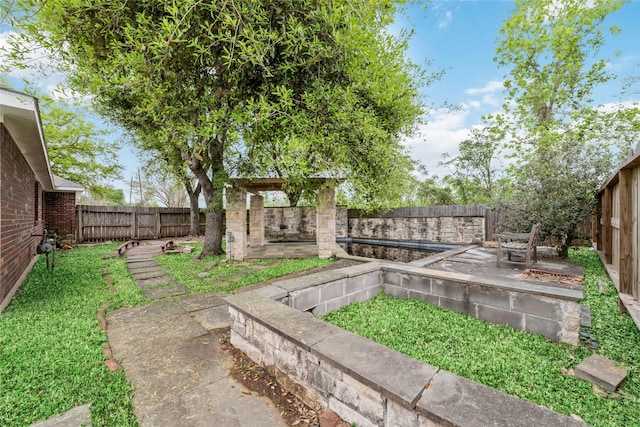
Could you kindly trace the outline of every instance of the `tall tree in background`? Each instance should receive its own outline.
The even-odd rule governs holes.
[[[604,45],[602,23],[608,14],[616,12],[624,4],[623,0],[569,0],[561,2],[553,0],[518,0],[514,11],[501,30],[495,61],[510,71],[504,84],[507,94],[505,102],[506,115],[513,118],[512,137],[517,163],[513,170],[516,183],[512,196],[519,206],[518,214],[511,217],[511,223],[518,223],[525,228],[536,222],[542,222],[541,234],[556,238],[562,255],[566,256],[568,247],[575,236],[577,226],[589,218],[600,180],[612,169],[615,158],[610,141],[625,143],[623,138],[618,138],[611,115],[593,105],[591,97],[594,88],[614,77],[606,71],[604,59],[598,58],[599,49]],[[603,139],[603,130],[609,125],[609,134]],[[611,33],[616,33],[619,28],[610,28]]]
[[[504,117],[499,116],[483,118],[487,126],[481,128],[472,129],[469,138],[459,143],[459,154],[451,159],[447,154],[443,155],[443,165],[449,167],[452,173],[445,178],[455,191],[460,202],[464,204],[483,203],[493,202],[496,195],[496,185],[498,181],[499,170],[496,164],[498,156],[505,142],[506,133]]]
[[[91,92],[96,102],[120,116],[139,117],[146,129],[150,129],[158,144],[175,144],[183,161],[199,180],[206,204],[206,233],[202,256],[222,252],[222,191],[230,173],[241,171],[245,155],[262,162],[265,136],[260,123],[275,122],[291,130],[282,134],[289,145],[287,151],[304,146],[303,139],[318,144],[313,162],[296,164],[291,180],[297,186],[305,183],[297,177],[307,177],[325,168],[331,176],[355,179],[364,175],[377,178],[363,199],[371,202],[387,182],[393,188],[392,176],[398,159],[406,163],[396,136],[411,126],[394,122],[412,121],[420,111],[413,86],[403,86],[408,92],[400,102],[385,99],[384,90],[398,79],[384,77],[387,69],[381,64],[389,55],[377,56],[350,42],[358,40],[384,41],[383,23],[389,23],[395,11],[395,2],[383,0],[363,3],[338,2],[222,2],[187,0],[179,3],[157,2],[51,0],[44,3],[34,0],[22,0],[24,10],[35,11],[32,19],[21,23],[23,31],[51,52],[56,52],[75,89]],[[406,44],[399,43],[389,52],[398,58],[389,69],[408,65],[404,56]],[[367,77],[384,82],[377,86],[366,86],[360,73],[370,68],[378,73]]]

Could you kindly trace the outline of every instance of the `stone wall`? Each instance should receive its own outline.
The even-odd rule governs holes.
[[[584,424],[545,408],[498,391],[426,364],[320,320],[304,311],[322,314],[352,302],[365,300],[377,293],[389,272],[384,264],[378,262],[278,282],[269,287],[228,297],[227,301],[231,317],[231,343],[276,376],[277,380],[308,403],[332,409],[344,419],[361,427],[374,426],[464,426],[487,425],[501,426],[556,425],[576,426]]]
[[[267,207],[264,211],[265,240],[293,240],[304,239],[315,240],[316,236],[316,207]],[[344,206],[336,206],[336,237],[347,237],[347,208]]]
[[[429,210],[411,212],[408,214],[440,215],[441,216],[394,216],[389,213],[382,215],[375,214],[365,217],[358,214],[350,215],[346,207],[338,206],[336,210],[336,238],[342,238],[346,237],[435,242],[462,244],[483,242],[485,235],[485,215],[477,209],[468,213],[452,210],[444,214],[453,216],[443,216]],[[315,208],[305,207],[270,207],[265,209],[265,240],[280,240],[315,239],[316,219],[316,213]],[[404,210],[398,209],[390,213],[398,211],[400,215],[405,215]]]
[[[349,218],[348,229],[349,237],[435,242],[465,244],[483,242],[485,233],[485,222],[484,217],[436,217],[414,218],[369,218]]]

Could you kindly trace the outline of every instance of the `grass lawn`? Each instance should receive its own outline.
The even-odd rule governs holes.
[[[97,314],[105,302],[109,301],[108,311],[127,306],[134,306],[150,302],[136,286],[123,258],[102,258],[111,253],[118,244],[117,243],[89,248],[78,248],[68,252],[57,251],[57,265],[52,275],[46,270],[43,256],[39,259],[27,279],[9,305],[0,315],[0,426],[24,426],[66,411],[76,406],[90,403],[92,426],[137,426],[130,397],[132,389],[122,370],[111,372],[103,363],[106,359],[103,350],[108,335],[99,326]],[[194,254],[183,255],[175,254],[157,258],[163,267],[194,292],[213,291],[232,292],[237,288],[297,271],[328,264],[333,260],[280,260],[271,262],[231,263],[220,262],[223,257],[209,257],[197,262],[191,261]],[[112,295],[101,271],[106,268],[116,292]],[[241,276],[239,280],[214,288],[211,284],[235,276]],[[197,273],[208,270],[208,277],[200,279]]]
[[[336,259],[322,259],[318,258],[304,259],[282,259],[254,260],[245,262],[235,261],[226,261],[225,256],[207,257],[200,261],[194,260],[194,254],[173,254],[166,256],[155,256],[156,261],[176,279],[178,283],[183,284],[193,292],[209,292],[213,291],[229,293],[234,293],[238,288],[269,280],[289,274],[314,268],[326,266],[333,263]],[[188,244],[195,248],[195,254],[201,250],[203,244]]]
[[[591,307],[592,327],[586,331],[596,338],[600,346],[599,350],[554,343],[541,336],[519,331],[504,325],[493,325],[464,314],[444,310],[418,300],[403,300],[381,295],[367,302],[350,305],[323,318],[329,322],[437,367],[568,415],[576,414],[589,424],[596,426],[640,426],[640,332],[629,316],[618,314],[617,294],[596,253],[584,249],[571,254],[571,259],[584,265],[586,302]],[[606,356],[628,368],[629,372],[627,378],[617,393],[609,393],[607,397],[593,390],[591,384],[563,373],[574,368],[594,352]],[[608,283],[605,294],[599,294],[598,280]]]

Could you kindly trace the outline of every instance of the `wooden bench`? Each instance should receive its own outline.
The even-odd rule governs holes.
[[[126,242],[119,246],[115,249],[119,256],[122,256],[125,251],[130,247],[138,246],[140,244],[139,240],[135,239]]]
[[[530,232],[528,233],[515,233],[507,232],[493,235],[497,238],[497,266],[500,267],[500,263],[503,251],[507,253],[508,259],[510,262],[512,253],[525,254],[525,266],[530,267],[532,263],[537,262],[537,242],[540,228],[540,224],[534,224]]]

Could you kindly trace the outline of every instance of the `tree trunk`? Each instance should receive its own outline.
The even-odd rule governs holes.
[[[198,201],[202,186],[199,182],[194,190],[189,179],[185,178],[185,188],[187,192],[189,198],[190,214],[190,227],[189,236],[200,236],[199,225],[199,205]]]
[[[215,147],[210,148],[211,154],[211,166],[210,171],[212,175],[213,179],[209,177],[200,160],[196,156],[191,156],[190,163],[190,168],[197,178],[202,190],[206,206],[205,216],[206,220],[205,224],[205,236],[203,250],[198,256],[199,259],[212,255],[219,255],[224,253],[222,248],[223,210],[224,166],[222,160],[222,155],[221,150],[217,150]],[[209,144],[216,144],[216,141],[210,141]]]
[[[285,193],[288,199],[289,203],[291,207],[296,207],[302,194],[302,190],[295,191],[293,190],[287,190],[289,191],[285,191]]]

